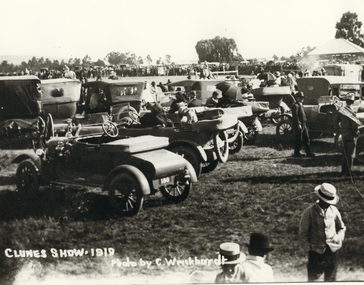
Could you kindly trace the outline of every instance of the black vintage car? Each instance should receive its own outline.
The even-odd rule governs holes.
[[[47,141],[47,147],[43,150],[39,149],[34,153],[25,153],[16,157],[12,162],[19,164],[16,172],[17,188],[22,198],[27,199],[36,195],[40,185],[59,184],[99,187],[108,192],[112,209],[118,214],[125,216],[136,215],[142,206],[144,196],[153,195],[159,190],[167,200],[176,203],[184,201],[188,195],[193,183],[198,181],[194,170],[190,163],[182,157],[164,149],[169,143],[167,137],[141,136],[137,137],[119,136],[116,126],[111,122],[104,122],[103,127],[105,133],[101,135],[94,135],[82,137],[54,137]]]
[[[6,146],[19,143],[28,146],[37,147],[53,135],[53,123],[52,116],[44,112],[41,101],[41,82],[37,76],[5,76],[0,78],[0,138],[2,146]]]

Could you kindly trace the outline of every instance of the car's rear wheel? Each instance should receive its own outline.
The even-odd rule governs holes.
[[[137,178],[130,174],[126,173],[121,173],[113,178],[110,184],[109,191],[109,197],[112,208],[119,214],[123,216],[132,216],[137,214],[142,207],[143,201],[143,193],[141,188],[137,180]]]
[[[238,153],[242,148],[243,146],[243,136],[242,132],[239,131],[239,133],[236,139],[231,143],[229,143],[229,153],[232,154]]]
[[[229,152],[228,138],[226,132],[222,131],[214,135],[213,140],[214,145],[214,149],[216,153],[217,157],[220,162],[224,163],[228,160]]]
[[[207,173],[212,171],[215,170],[219,162],[218,160],[213,160],[215,161],[210,161],[202,164],[202,173]]]
[[[176,184],[172,184],[161,187],[161,192],[165,199],[173,203],[179,203],[187,199],[189,193],[192,186],[189,180],[186,185],[186,181],[180,180],[177,176],[175,183]]]
[[[292,125],[292,120],[288,119],[289,120],[283,120],[279,122],[276,128],[276,134],[280,142],[285,143],[289,143],[293,142],[294,138],[294,131]]]
[[[197,176],[198,178],[201,173],[201,160],[196,152],[191,147],[183,146],[175,146],[169,149],[170,151],[179,155],[186,159],[187,161],[191,163],[191,164],[195,170]]]
[[[35,196],[39,189],[39,176],[37,172],[36,167],[33,162],[29,159],[22,161],[19,165],[16,172],[16,179],[17,189],[20,195],[25,198],[25,197],[29,198]]]

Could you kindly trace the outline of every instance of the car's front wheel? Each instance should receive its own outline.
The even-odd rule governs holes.
[[[188,196],[192,186],[190,182],[191,181],[184,181],[184,179],[179,179],[179,177],[176,177],[175,183],[164,186],[160,189],[162,194],[165,198],[167,200],[173,203],[179,203],[187,199]]]
[[[39,176],[37,172],[36,167],[33,162],[29,159],[22,161],[19,165],[16,172],[16,177],[17,189],[20,195],[25,198],[34,197],[38,191],[39,189]]]
[[[130,174],[126,173],[121,173],[113,178],[110,184],[109,191],[109,197],[112,208],[119,214],[123,216],[132,216],[137,214],[142,207],[143,201],[143,193],[141,188],[137,180],[137,178]]]
[[[228,160],[229,152],[228,138],[226,132],[222,131],[214,135],[213,140],[214,145],[214,149],[216,153],[218,159],[221,163],[225,163]]]

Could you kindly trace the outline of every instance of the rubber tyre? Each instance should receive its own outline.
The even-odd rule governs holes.
[[[248,127],[247,126],[248,132],[247,134],[244,134],[244,140],[245,144],[249,145],[253,145],[256,142],[258,133],[255,129],[254,125],[252,125]]]
[[[218,159],[221,163],[225,163],[228,160],[229,152],[228,138],[226,132],[222,131],[214,135],[213,140],[214,145],[214,149],[216,153]]]
[[[125,216],[133,216],[137,214],[142,207],[143,202],[144,198],[142,190],[138,182],[136,177],[130,174],[126,173],[121,173],[113,178],[110,184],[109,191],[109,199],[112,207],[114,211],[116,211],[118,215]]]
[[[176,146],[169,149],[170,151],[179,155],[186,159],[187,161],[191,163],[191,164],[195,170],[197,176],[198,178],[201,173],[201,169],[202,171],[201,164],[201,159],[200,159],[198,154],[190,147],[184,146]]]
[[[32,160],[28,159],[23,161],[18,165],[16,173],[16,179],[17,189],[21,197],[26,198],[30,198],[35,196],[39,190],[39,176],[36,167],[32,161]]]
[[[203,164],[202,169],[202,173],[206,173],[211,172],[216,169],[217,165],[218,167],[219,161],[217,160],[213,160],[215,161],[211,161]]]
[[[243,141],[244,141],[242,132],[239,131],[239,135],[237,137],[235,141],[229,144],[229,154],[235,154],[239,152],[242,149],[243,145]]]
[[[280,142],[285,143],[292,143],[294,140],[294,131],[292,125],[292,120],[288,119],[289,120],[283,120],[278,123],[276,129],[276,134]]]
[[[187,199],[187,198],[192,187],[192,185],[189,181],[189,184],[180,184],[178,180],[178,178],[176,178],[177,180],[173,186],[173,184],[167,185],[161,188],[160,190],[165,199],[173,203],[178,203],[182,202]]]

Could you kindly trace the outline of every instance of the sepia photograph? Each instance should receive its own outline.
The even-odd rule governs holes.
[[[35,0],[1,0],[0,27],[0,285],[67,284],[72,285],[157,284],[210,284],[346,282],[364,282],[364,142],[364,6],[361,0],[180,0],[69,0],[57,1]]]

